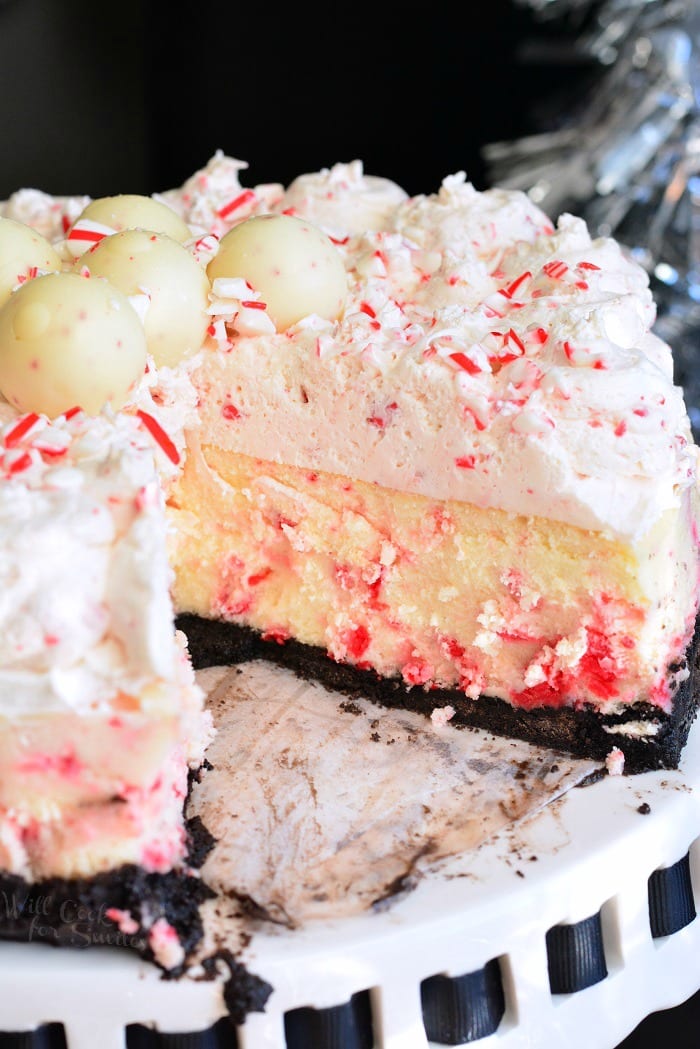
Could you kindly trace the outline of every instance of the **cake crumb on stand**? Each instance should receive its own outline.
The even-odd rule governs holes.
[[[446,705],[446,706],[434,708],[431,714],[431,721],[436,728],[441,728],[446,726],[454,716],[456,712],[454,707],[450,705]]]
[[[624,770],[625,759],[624,754],[620,748],[613,748],[606,757],[605,764],[608,774],[612,776],[619,776],[623,774]]]

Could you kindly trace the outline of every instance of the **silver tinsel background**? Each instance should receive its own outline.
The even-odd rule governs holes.
[[[559,37],[540,48],[524,41],[521,62],[549,61],[591,71],[579,99],[548,100],[548,119],[529,136],[513,141],[490,143],[482,150],[490,183],[524,190],[554,219],[565,210],[585,217],[592,235],[614,235],[647,270],[659,310],[654,331],[673,346],[677,382],[684,386],[695,435],[700,432],[700,0],[513,0],[518,6],[530,8],[538,25],[560,27]]]

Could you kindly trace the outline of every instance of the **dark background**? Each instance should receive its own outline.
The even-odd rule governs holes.
[[[290,4],[281,9],[213,0],[188,5],[185,16],[173,2],[122,0],[118,5],[62,0],[0,0],[0,199],[28,185],[55,194],[150,193],[179,185],[219,149],[250,164],[241,182],[289,181],[298,174],[361,158],[367,173],[391,177],[412,194],[437,191],[443,176],[463,169],[478,189],[490,184],[481,153],[484,143],[534,132],[564,98],[574,106],[592,72],[569,57],[545,61],[547,48],[561,45],[561,30],[544,26],[514,0],[473,0],[463,28],[454,23],[454,6],[428,3],[421,15],[413,5],[327,5],[323,11]],[[700,1043],[700,993],[682,1007],[650,1016],[623,1044],[625,1049],[650,1049],[666,1042],[676,1049],[696,1049]]]
[[[295,175],[359,157],[367,172],[393,178],[410,193],[437,191],[442,177],[462,168],[479,189],[486,183],[480,153],[484,141],[513,137],[532,124],[531,99],[545,96],[559,71],[517,68],[514,48],[532,22],[526,11],[508,0],[479,2],[479,26],[469,32],[456,32],[448,7],[435,3],[426,19],[408,7],[328,5],[321,20],[288,4],[279,13],[217,0],[188,5],[188,15],[178,18],[173,2],[127,0],[104,6],[84,0],[0,0],[0,144],[0,199],[22,185],[57,194],[151,192],[180,184],[219,148],[251,164],[245,181],[290,181]]]

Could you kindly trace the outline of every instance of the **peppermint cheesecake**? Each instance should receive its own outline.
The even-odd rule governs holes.
[[[220,156],[167,200],[187,221],[220,241],[206,269],[212,282],[209,339],[190,374],[199,395],[198,425],[188,433],[185,463],[169,494],[175,603],[198,665],[262,654],[338,687],[427,712],[446,707],[455,724],[472,724],[601,759],[620,749],[629,772],[677,764],[696,706],[692,674],[698,601],[697,456],[681,392],[673,383],[672,351],[652,333],[655,311],[646,273],[610,238],[592,239],[583,220],[566,214],[554,225],[523,193],[474,189],[461,173],[447,178],[436,194],[409,198],[392,182],[364,175],[359,162],[300,177],[287,189],[241,189],[237,163]],[[310,223],[330,239],[347,273],[344,304],[336,307],[337,265],[306,258],[308,235],[291,223]],[[294,310],[321,270],[327,280],[317,306]]]
[[[188,658],[185,636],[173,629],[163,492],[154,461],[152,439],[141,418],[122,414],[89,416],[77,408],[52,418],[36,413],[15,415],[6,405],[0,408],[0,528],[3,542],[0,659],[0,891],[5,904],[0,935],[82,945],[84,941],[133,945],[167,969],[177,969],[201,932],[197,906],[207,895],[192,866],[193,838],[184,820],[184,804],[190,776],[201,766],[212,728]]]
[[[612,239],[592,239],[583,221],[566,214],[555,224],[521,192],[476,189],[458,172],[432,194],[410,198],[393,182],[365,174],[359,161],[302,176],[290,185],[242,186],[243,164],[219,153],[180,188],[150,198],[56,199],[28,189],[9,199],[0,220],[0,388],[6,422],[1,497],[8,535],[21,504],[21,540],[49,562],[28,585],[21,551],[9,543],[6,572],[28,589],[21,628],[7,629],[0,679],[3,869],[26,885],[53,877],[118,882],[126,868],[142,876],[191,877],[181,813],[187,774],[201,762],[208,730],[189,666],[267,657],[344,690],[572,752],[601,759],[621,752],[627,772],[677,765],[696,707],[693,673],[698,594],[697,453],[669,348],[653,334],[654,306],[646,274]],[[77,540],[102,525],[100,556],[82,567]],[[122,901],[108,908],[125,929],[155,923]],[[79,609],[55,624],[66,591]],[[8,598],[8,625],[19,600]]]

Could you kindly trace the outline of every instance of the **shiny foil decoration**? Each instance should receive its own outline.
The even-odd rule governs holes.
[[[550,103],[548,125],[519,140],[486,144],[483,155],[490,183],[523,190],[553,218],[566,211],[584,217],[593,236],[614,236],[647,271],[659,311],[654,331],[673,346],[677,381],[684,386],[693,428],[700,431],[700,0],[605,0],[596,4],[581,0],[514,0],[520,6],[530,6],[537,20],[561,19],[565,29],[559,42],[560,56],[549,44],[549,60],[566,62],[572,55],[591,70],[582,99],[573,108],[569,100],[559,113]],[[585,29],[569,40],[566,28],[586,13]]]
[[[530,8],[541,21],[565,21],[570,25],[578,25],[596,4],[596,0],[514,0],[516,6]]]

